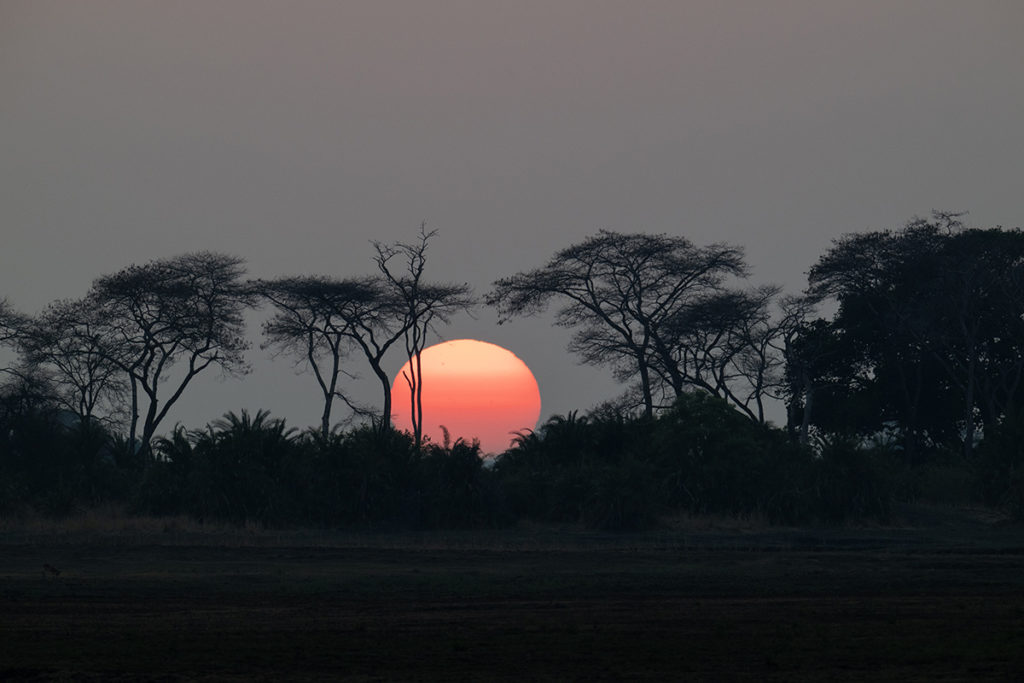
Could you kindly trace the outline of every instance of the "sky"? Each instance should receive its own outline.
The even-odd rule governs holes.
[[[439,231],[427,258],[429,278],[470,283],[481,296],[495,279],[542,265],[554,252],[602,229],[682,235],[699,245],[723,240],[745,246],[753,284],[774,283],[798,293],[808,268],[844,233],[897,227],[930,209],[967,210],[971,227],[1019,226],[1024,209],[1024,3],[926,0],[833,2],[803,1],[404,0],[331,1],[187,0],[0,0],[0,297],[33,314],[55,299],[81,297],[96,276],[149,260],[202,249],[244,256],[252,278],[292,274],[361,275],[373,272],[371,241],[414,240],[421,222]],[[495,312],[483,307],[440,331],[442,339],[476,338],[506,346],[530,365],[540,385],[543,416],[586,408],[620,393],[608,370],[579,364],[566,350],[569,332],[551,326],[550,316],[498,324]],[[202,375],[168,419],[197,427],[227,411],[266,409],[300,427],[318,423],[320,396],[313,377],[259,349],[259,315],[253,315],[251,373],[241,381]],[[370,371],[353,358],[350,390],[356,400],[378,401]],[[404,360],[396,352],[388,367],[396,373]]]

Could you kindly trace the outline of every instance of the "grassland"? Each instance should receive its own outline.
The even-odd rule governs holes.
[[[809,529],[772,528],[740,519],[680,520],[659,530],[637,535],[603,535],[572,528],[523,526],[494,532],[360,533],[205,526],[179,519],[124,519],[103,515],[65,520],[4,520],[0,525],[0,680],[557,680],[676,679],[699,680],[1010,680],[1024,670],[1024,530],[980,511],[906,507],[892,526]]]

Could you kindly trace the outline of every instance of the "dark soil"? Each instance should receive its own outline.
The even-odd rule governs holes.
[[[911,528],[795,530],[738,528],[679,528],[632,536],[608,536],[571,529],[522,529],[496,532],[378,535],[238,531],[238,535],[20,532],[0,531],[0,680],[368,680],[865,680],[1013,680],[1024,671],[1024,530],[976,516],[914,510],[927,524]]]

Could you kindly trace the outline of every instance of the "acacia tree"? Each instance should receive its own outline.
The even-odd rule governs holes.
[[[32,414],[45,406],[51,406],[53,402],[53,393],[50,378],[39,368],[24,362],[19,362],[14,366],[0,367],[5,380],[0,383],[0,416]],[[20,344],[30,321],[29,317],[14,310],[5,299],[0,299],[0,346],[7,346],[13,351],[20,351]]]
[[[50,376],[57,403],[76,414],[84,425],[94,419],[102,403],[112,410],[123,396],[128,385],[123,372],[111,359],[102,331],[104,326],[93,300],[59,300],[53,303],[38,317],[24,319],[19,336],[19,346],[27,365],[41,369]]]
[[[23,316],[15,312],[6,299],[0,298],[0,346],[7,346],[15,349],[18,333],[23,325]],[[0,372],[7,374],[11,374],[11,368],[7,367],[0,367]]]
[[[423,420],[422,396],[423,384],[421,357],[429,333],[436,322],[448,323],[455,314],[469,310],[477,303],[468,284],[424,282],[423,278],[429,241],[438,234],[436,230],[427,231],[422,223],[416,243],[397,242],[393,244],[374,243],[376,254],[374,259],[382,276],[389,303],[388,311],[393,318],[392,331],[403,339],[410,370],[403,376],[410,389],[410,410],[415,444],[418,448],[422,444]],[[394,267],[395,260],[405,266],[403,270]],[[390,407],[390,384],[386,390]]]
[[[780,397],[784,386],[781,341],[789,322],[787,314],[773,315],[771,306],[780,293],[776,286],[763,286],[747,290],[725,289],[713,293],[676,312],[666,320],[652,365],[664,385],[678,398],[687,387],[697,387],[721,397],[755,421],[765,423],[765,399]]]
[[[758,308],[758,312],[744,320],[740,333],[745,344],[745,350],[740,357],[740,373],[747,387],[746,400],[756,406],[758,422],[765,422],[765,398],[784,400],[788,398],[790,385],[786,375],[786,357],[794,336],[806,317],[809,307],[800,297],[779,296],[780,290],[774,287],[762,287],[757,290],[764,305]],[[773,316],[767,309],[769,302],[774,300],[776,312]]]
[[[6,299],[0,299],[0,344],[6,344],[14,340],[22,324],[23,316],[15,312]]]
[[[821,349],[811,352],[811,347],[805,343],[805,336],[811,325],[810,318],[816,311],[816,303],[807,296],[783,296],[778,302],[779,316],[769,334],[769,346],[775,353],[776,364],[773,368],[776,380],[772,390],[774,397],[786,403],[786,428],[790,438],[805,446],[809,441],[809,428],[814,389],[812,370],[820,359]]]
[[[275,305],[277,312],[264,328],[270,344],[302,356],[311,366],[324,394],[325,408],[321,423],[322,430],[328,430],[331,403],[336,396],[355,408],[337,388],[342,356],[348,345],[360,351],[380,384],[383,398],[378,427],[383,431],[390,429],[392,410],[391,379],[384,367],[385,356],[401,340],[414,369],[405,379],[414,388],[413,423],[417,446],[422,441],[422,413],[418,400],[423,394],[419,355],[435,322],[448,322],[455,313],[469,309],[474,303],[468,285],[426,282],[424,276],[428,243],[437,233],[422,226],[416,243],[373,244],[379,275],[340,280],[318,277],[296,277],[256,284],[255,290]]]
[[[653,417],[655,385],[661,375],[676,394],[682,393],[689,377],[676,362],[679,347],[677,335],[685,318],[694,319],[697,310],[724,295],[728,278],[745,276],[747,272],[741,248],[723,243],[699,248],[683,237],[600,231],[597,235],[557,252],[544,267],[497,280],[486,301],[497,308],[502,323],[513,316],[536,314],[545,310],[554,299],[562,304],[555,318],[558,325],[576,330],[569,347],[581,356],[586,363],[610,365],[621,378],[638,377],[646,418]]]
[[[253,283],[256,292],[274,306],[276,312],[263,325],[266,346],[298,358],[311,369],[322,392],[324,403],[321,419],[321,432],[324,437],[329,436],[332,407],[336,397],[353,407],[352,403],[338,390],[338,382],[342,369],[342,359],[348,347],[355,343],[360,320],[369,323],[371,331],[380,312],[382,291],[379,283],[371,278],[338,280],[320,276],[294,276]]]
[[[128,375],[131,399],[130,440],[147,450],[157,428],[194,378],[212,365],[218,367],[226,374],[244,374],[248,368],[242,355],[249,345],[244,336],[244,312],[255,302],[255,296],[242,280],[245,262],[238,257],[208,252],[198,252],[132,266],[95,280],[89,295],[97,308],[107,357]],[[145,404],[141,433],[138,428],[141,402]]]
[[[0,299],[0,346],[7,346],[13,350],[17,350],[20,339],[29,322],[29,317],[14,310],[6,299]],[[13,373],[12,369],[8,367],[0,368],[4,373]]]

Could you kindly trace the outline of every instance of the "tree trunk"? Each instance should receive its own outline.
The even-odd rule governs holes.
[[[330,417],[337,388],[338,376],[340,371],[341,339],[337,335],[330,343],[332,354],[331,377],[329,385],[325,387],[315,364],[312,353],[309,354],[309,360],[317,375],[317,379],[324,391],[325,404],[321,422],[321,429],[324,440],[330,435]]]
[[[814,387],[808,374],[804,371],[803,375],[804,393],[804,403],[803,414],[800,427],[799,444],[807,446],[809,439],[809,427],[811,422],[812,412],[814,401]]]
[[[333,392],[325,396],[325,404],[321,420],[321,433],[325,440],[330,435],[330,416],[334,397]]]
[[[639,370],[641,381],[641,390],[643,395],[644,405],[644,417],[649,420],[653,418],[653,399],[649,373],[649,369],[644,359],[638,359]]]
[[[977,354],[972,346],[971,353],[968,365],[968,372],[965,402],[965,432],[963,450],[965,458],[970,458],[973,449],[975,430],[974,411],[975,378]]]
[[[415,446],[418,449],[420,445],[420,435],[417,417],[417,398],[416,398],[418,382],[412,363],[410,361],[410,366],[408,374],[403,371],[403,376],[410,391],[409,405],[411,422]]]
[[[150,449],[150,443],[155,433],[156,425],[156,421],[157,403],[155,398],[150,397],[150,403],[144,423],[142,436],[139,447],[148,453]]]
[[[415,366],[415,383],[416,385],[414,393],[414,430],[416,447],[419,448],[422,442],[423,426],[423,409],[422,398],[423,384],[421,358],[421,352],[418,347],[415,352],[413,362],[410,367]]]
[[[130,447],[135,454],[139,449],[136,445],[137,429],[139,417],[138,408],[138,383],[134,374],[129,373],[131,388],[131,412],[130,419],[129,442]]]
[[[379,359],[371,359],[370,363],[373,371],[381,383],[383,392],[383,403],[382,414],[380,420],[379,429],[382,434],[390,430],[391,426],[392,398],[390,381],[380,364]]]

